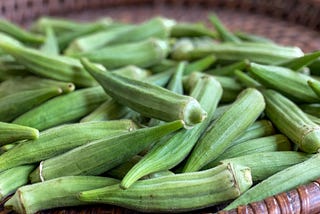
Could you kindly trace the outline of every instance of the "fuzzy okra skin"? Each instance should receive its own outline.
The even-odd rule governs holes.
[[[179,120],[154,127],[141,129],[110,138],[103,138],[78,147],[56,157],[51,158],[41,162],[39,166],[30,176],[32,182],[43,181],[58,177],[70,175],[98,175],[126,161],[130,158],[137,154],[154,142],[166,135],[175,131],[183,127],[183,121]]]
[[[178,212],[189,211],[214,205],[237,197],[249,188],[252,184],[250,169],[240,165],[224,164],[209,170],[205,170],[200,172],[186,173],[164,176],[157,178],[138,181],[126,190],[121,189],[117,184],[94,190],[79,193],[79,199],[83,201],[111,204],[145,212]]]
[[[74,84],[70,82],[66,82],[58,81],[50,79],[42,78],[34,76],[27,76],[25,77],[21,77],[11,78],[5,81],[1,82],[0,87],[0,97],[2,97],[15,93],[25,90],[29,90],[45,88],[54,87],[58,87],[64,92],[62,93],[67,93],[71,92],[75,90],[75,88]]]
[[[55,127],[42,132],[40,134],[39,138],[35,140],[31,140],[21,143],[0,156],[0,171],[24,164],[34,163],[51,158],[68,151],[74,148],[95,140],[102,138],[109,138],[133,131],[137,128],[131,120],[112,120],[114,121],[78,123],[72,124],[67,124]]]
[[[50,100],[35,108],[21,115],[14,120],[13,123],[33,127],[42,130],[68,122],[71,122],[79,119],[88,114],[97,107],[109,97],[100,86],[96,86],[98,87],[93,87],[77,90],[71,93],[60,96]]]
[[[21,214],[32,214],[42,210],[53,208],[73,206],[84,205],[90,204],[88,202],[80,201],[77,197],[78,192],[83,191],[87,191],[93,189],[105,187],[105,186],[117,184],[119,181],[115,179],[106,177],[92,176],[67,176],[35,184],[30,184],[19,188],[16,192],[5,204],[5,208],[13,210]]]
[[[301,73],[295,72],[287,68],[276,66],[266,65],[262,65],[254,63],[251,63],[249,69],[248,69],[253,78],[268,88],[276,90],[292,99],[297,102],[304,102],[311,103],[320,101],[320,99],[312,90],[307,83],[307,81],[318,81],[313,78],[307,75]]]
[[[82,64],[88,71],[101,85],[110,96],[120,103],[140,113],[145,116],[167,121],[179,120],[183,120],[186,127],[192,126],[203,121],[207,114],[202,108],[198,101],[190,96],[180,95],[155,85],[141,81],[123,77],[101,69],[95,65],[91,63],[86,59],[81,59]]]
[[[30,165],[21,165],[23,166],[19,166],[12,168],[0,173],[0,200],[2,200],[9,195],[13,193],[20,187],[28,183],[29,174],[30,174],[35,167],[36,166]]]
[[[277,128],[289,138],[293,142],[298,145],[300,149],[308,153],[314,153],[320,150],[320,127],[309,119],[307,116],[297,105],[287,98],[279,93],[273,90],[266,90],[262,92],[266,101],[266,114]]]
[[[21,115],[38,106],[50,99],[61,94],[62,92],[61,88],[55,87],[51,87],[49,88],[37,89],[18,92],[4,97],[0,98],[0,121],[6,122],[10,122]]]
[[[14,57],[16,61],[20,64],[24,66],[31,72],[37,75],[45,77],[52,79],[63,81],[69,81],[74,83],[77,85],[87,87],[97,85],[97,83],[83,68],[78,60],[65,56],[48,56],[35,49],[24,47],[20,47],[16,45],[8,44],[0,41],[0,48],[6,53]]]
[[[272,151],[274,152],[269,152],[255,153],[237,157],[226,159],[219,162],[222,163],[229,163],[229,162],[249,167],[251,171],[253,181],[261,181],[280,171],[285,169],[289,167],[304,161],[311,157],[305,153],[301,152],[289,151]]]
[[[320,176],[319,165],[320,157],[319,153],[315,155],[302,162],[289,167],[269,177],[258,184],[251,188],[235,200],[224,209],[229,210],[235,208],[240,205],[244,205],[255,201],[259,201],[270,196],[275,195],[279,193],[287,191],[296,187],[300,185],[305,184],[312,181],[316,179]]]
[[[277,134],[271,136],[263,137],[250,140],[240,143],[233,145],[225,150],[223,154],[222,154],[217,158],[213,161],[209,163],[204,167],[206,168],[210,168],[215,166],[222,160],[237,157],[254,153],[268,152],[277,151],[288,151],[292,150],[292,147],[290,142],[287,137],[281,134]]]
[[[132,43],[130,43],[113,45],[113,46],[103,48],[99,50],[95,50],[74,55],[72,56],[79,58],[83,57],[87,58],[93,62],[102,64],[109,69],[113,69],[128,65],[128,64],[135,65],[141,67],[148,67],[153,65],[164,59],[167,55],[169,51],[169,46],[167,42],[163,40],[157,39],[149,39],[141,41]]]
[[[140,178],[148,174],[158,171],[170,169],[180,163],[189,153],[209,124],[213,116],[222,94],[222,88],[218,81],[216,81],[212,76],[205,75],[197,81],[190,95],[198,100],[203,108],[208,112],[208,116],[202,123],[197,125],[190,130],[181,130],[164,142],[155,145],[127,174],[122,181],[120,185],[124,188],[127,188]]]
[[[0,122],[0,146],[7,144],[13,143],[20,140],[30,140],[37,139],[39,136],[39,131],[36,129],[31,127],[14,124],[10,123]]]
[[[236,100],[214,123],[206,132],[202,137],[197,143],[191,154],[187,160],[186,164],[184,167],[184,172],[196,171],[200,169],[211,161],[215,159],[225,151],[236,137],[237,137],[253,123],[259,116],[263,111],[265,107],[265,103],[264,99],[262,95],[258,90],[251,88],[247,88],[241,92]]]

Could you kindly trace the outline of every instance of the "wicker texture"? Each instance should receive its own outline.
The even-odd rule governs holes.
[[[162,15],[168,17],[174,18],[180,21],[201,21],[205,20],[209,12],[214,11],[229,28],[234,31],[239,30],[253,33],[265,36],[274,40],[280,44],[298,46],[307,52],[320,49],[320,0],[215,0],[0,0],[0,17],[3,17],[27,27],[31,22],[40,16],[44,15],[59,16],[80,20],[91,20],[103,16],[107,16],[127,22],[139,22],[156,15]],[[83,207],[52,210],[48,213],[114,213],[112,214],[137,213],[135,212],[117,207],[107,206],[90,206]],[[213,207],[193,213],[212,213],[217,211],[220,207]],[[0,213],[6,213],[6,211],[0,210]]]

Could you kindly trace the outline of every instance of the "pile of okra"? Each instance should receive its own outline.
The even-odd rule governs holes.
[[[4,19],[0,20],[0,199],[11,198],[4,203],[5,209],[11,209],[19,213],[33,213],[46,209],[93,204],[109,204],[143,212],[187,212],[218,205],[228,210],[289,190],[320,177],[319,165],[320,161],[320,75],[320,51],[305,53],[298,47],[280,45],[266,38],[244,32],[232,32],[224,26],[217,16],[210,14],[206,23],[189,23],[162,17],[154,17],[137,24],[125,23],[109,18],[103,18],[88,22],[83,22],[51,17],[41,17],[34,21],[28,30]]]

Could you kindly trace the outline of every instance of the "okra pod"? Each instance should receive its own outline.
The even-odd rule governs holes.
[[[158,63],[148,68],[152,71],[153,75],[154,74],[162,73],[163,72],[173,68],[176,66],[177,66],[177,62],[169,59],[164,59],[162,60]]]
[[[300,57],[289,60],[278,65],[280,66],[288,68],[292,70],[297,71],[301,70],[303,67],[307,67],[308,65],[312,64],[312,62],[316,61],[320,56],[320,51],[314,51],[316,52],[306,54]]]
[[[0,121],[7,122],[9,122],[13,120],[19,116],[40,105],[53,97],[60,95],[63,91],[59,88],[55,87],[50,87],[52,88],[37,89],[25,91],[18,92],[4,97],[0,98]],[[29,126],[32,127],[34,126]]]
[[[279,93],[275,91],[271,90],[262,91],[266,101],[266,114],[277,128],[284,134],[293,142],[298,145],[300,149],[308,153],[313,153],[318,151],[320,147],[320,131],[319,126],[311,121],[306,115],[297,105],[287,98]]]
[[[211,23],[214,27],[218,33],[218,35],[222,41],[226,42],[230,42],[239,43],[241,42],[241,40],[227,29],[226,26],[224,26],[220,19],[214,14],[210,14],[209,17],[208,17]]]
[[[183,94],[183,83],[182,78],[185,71],[186,66],[186,62],[180,62],[177,67],[175,73],[174,72],[166,88],[171,91],[179,94]]]
[[[243,205],[252,202],[261,200],[265,198],[294,188],[302,184],[305,184],[313,180],[317,179],[320,175],[320,171],[318,170],[320,158],[320,154],[316,154],[307,160],[287,168],[269,177],[253,187],[244,193],[225,208],[227,210],[235,208],[239,205]]]
[[[274,44],[274,41],[271,40],[265,37],[258,35],[245,32],[238,32],[240,31],[236,32],[233,34],[243,41],[248,42],[263,43]]]
[[[190,60],[200,58],[206,56],[210,54],[214,54],[218,60],[226,60],[237,61],[247,59],[253,62],[261,63],[266,64],[278,64],[293,58],[303,56],[303,53],[301,49],[297,47],[289,47],[271,44],[255,43],[249,42],[235,43],[231,43],[209,44],[205,41],[203,45],[194,44],[192,41],[182,45],[183,50],[175,48],[173,50],[172,57],[176,60]]]
[[[202,24],[184,23],[183,23],[180,22],[173,25],[171,30],[170,37],[178,38],[183,37],[199,37],[206,36],[214,38],[217,38],[217,36],[215,32],[207,28]]]
[[[219,81],[223,89],[223,94],[221,100],[221,102],[231,102],[235,100],[240,92],[242,91],[243,87],[236,79],[230,77],[224,76],[214,76],[215,79]]]
[[[40,51],[45,54],[56,56],[60,54],[58,42],[55,34],[52,28],[51,27],[47,27],[46,32],[46,37],[44,42],[40,48]]]
[[[244,85],[248,87],[258,88],[263,86],[257,81],[251,77],[247,74],[239,70],[235,70],[234,73],[235,76],[237,80],[243,84]]]
[[[27,185],[19,188],[13,196],[6,202],[4,206],[8,209],[13,210],[19,213],[24,214],[32,214],[42,210],[46,210],[52,208],[65,207],[83,205],[88,205],[88,202],[80,201],[77,197],[78,192],[82,191],[86,191],[111,185],[118,183],[118,180],[106,177],[90,176],[67,176],[35,184]]]
[[[237,137],[255,121],[260,115],[263,111],[265,107],[265,103],[262,94],[257,90],[252,88],[248,88],[242,91],[234,103],[217,119],[215,121],[211,128],[204,133],[203,137],[198,141],[190,156],[188,157],[187,162],[184,168],[184,172],[196,171],[200,169],[211,161],[215,159],[225,151],[236,137]]]
[[[147,70],[138,67],[136,66],[130,65],[111,71],[113,72],[128,78],[140,80],[144,80],[150,76],[150,72]]]
[[[241,60],[241,61],[230,64],[225,66],[219,67],[212,69],[206,71],[206,73],[213,74],[211,75],[226,76],[230,76],[234,75],[234,71],[237,70],[243,70],[248,67],[249,67],[250,63],[249,60]]]
[[[233,145],[228,148],[219,156],[213,161],[208,164],[207,164],[205,168],[210,168],[215,166],[222,160],[231,158],[238,157],[255,153],[267,152],[280,151],[288,151],[292,150],[292,147],[290,142],[287,137],[281,134],[277,134],[275,135],[254,139],[234,145]]]
[[[166,41],[158,39],[150,39],[132,43],[119,44],[103,48],[99,50],[95,50],[74,55],[74,56],[79,58],[83,57],[87,58],[93,62],[99,63],[103,65],[109,69],[113,69],[121,67],[129,64],[134,65],[141,67],[147,67],[156,64],[167,56],[169,48],[169,46]]]
[[[184,75],[188,75],[193,72],[196,71],[203,71],[210,67],[216,60],[216,57],[214,55],[210,55],[205,57],[190,63],[186,65],[186,69],[185,70]]]
[[[20,187],[28,183],[28,178],[31,171],[36,167],[32,165],[25,165],[23,166],[19,166],[12,168],[0,173],[0,199],[1,201],[6,197],[13,193]]]
[[[59,96],[46,102],[39,106],[21,115],[14,120],[13,123],[24,125],[36,128],[42,130],[65,123],[74,121],[79,119],[83,117],[91,112],[107,99],[108,96],[100,86],[77,90],[71,93]]]
[[[117,179],[122,179],[133,166],[141,160],[142,156],[138,155],[135,155],[129,160],[128,161],[121,164],[109,170],[105,173],[106,175]]]
[[[36,129],[30,127],[24,126],[19,125],[10,123],[0,122],[0,146],[7,144],[13,143],[17,141],[31,139],[29,140],[37,139],[39,136],[39,131]]]
[[[309,86],[318,97],[320,98],[320,83],[319,81],[309,80],[307,82]]]
[[[75,87],[73,83],[67,82],[58,81],[34,76],[28,76],[24,77],[21,77],[11,78],[5,81],[1,82],[0,87],[0,97],[2,97],[19,92],[28,90],[41,89],[41,88],[56,87],[60,88],[63,92],[63,93],[67,93],[71,92],[75,90]]]
[[[99,82],[107,93],[118,102],[142,114],[142,115],[166,121],[171,121],[180,119],[184,121],[186,127],[192,126],[203,121],[206,116],[206,112],[202,108],[195,98],[188,96],[180,95],[155,85],[144,82],[123,77],[101,69],[83,58],[81,61],[90,74]]]
[[[229,163],[229,162],[242,165],[247,166],[251,169],[252,179],[254,181],[261,181],[282,170],[299,163],[307,160],[311,156],[301,152],[287,151],[275,151],[273,152],[269,152],[255,153],[223,160],[222,159],[221,163]]]
[[[209,124],[213,116],[218,103],[221,97],[222,91],[221,84],[212,77],[206,75],[199,79],[193,89],[191,96],[197,99],[203,107],[208,113],[208,117],[200,124],[189,130],[181,130],[163,142],[160,142],[153,147],[127,174],[123,179],[121,183],[122,188],[127,188],[140,178],[148,174],[158,171],[170,169],[180,163],[189,153]]]
[[[117,184],[94,190],[81,192],[79,195],[79,199],[86,202],[92,202],[116,205],[144,212],[176,212],[189,211],[214,205],[237,197],[251,186],[252,182],[249,168],[238,165],[228,164],[224,164],[213,169],[192,173],[186,173],[164,176],[156,178],[138,181],[126,190],[122,190]]]
[[[25,30],[18,26],[2,18],[1,20],[0,18],[0,32],[3,32],[22,42],[26,43],[35,44],[39,44],[43,43],[44,39],[45,38],[41,35],[38,35]]]
[[[163,87],[167,84],[171,77],[173,73],[173,70],[171,69],[169,69],[163,72],[152,75],[147,77],[144,81],[149,83],[152,84]]]
[[[13,56],[18,63],[24,66],[31,72],[37,75],[45,77],[52,79],[63,81],[69,81],[81,86],[87,86],[85,87],[96,85],[96,81],[85,71],[78,60],[64,56],[47,56],[42,53],[38,50],[25,47],[21,47],[14,45],[8,44],[1,41],[0,44],[0,48],[7,53]]]
[[[299,107],[303,112],[307,113],[316,117],[320,117],[320,104],[316,103],[312,104],[305,104],[299,105]]]
[[[259,81],[260,83],[268,88],[276,90],[287,96],[297,102],[307,102],[309,103],[318,102],[320,99],[312,90],[306,82],[310,80],[314,81],[318,81],[309,76],[304,74],[295,72],[289,69],[283,67],[267,65],[260,65],[255,63],[251,63],[249,68],[249,72],[253,78]]]
[[[40,133],[40,135],[38,139],[23,142],[13,148],[0,156],[0,171],[2,171],[17,166],[25,164],[35,163],[51,158],[92,141],[104,138],[117,136],[135,130],[136,128],[132,121],[128,120],[114,120],[112,121],[79,123],[62,125],[47,130]]]
[[[98,175],[126,161],[130,158],[137,154],[154,142],[158,140],[162,137],[183,127],[183,121],[176,121],[155,127],[141,129],[128,133],[110,138],[106,137],[78,147],[58,156],[42,161],[39,166],[30,176],[32,182],[42,181],[69,175]]]

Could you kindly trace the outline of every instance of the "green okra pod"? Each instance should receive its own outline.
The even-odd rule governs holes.
[[[269,177],[258,184],[251,188],[235,200],[225,208],[227,210],[235,208],[239,205],[243,205],[251,202],[258,201],[273,195],[290,190],[302,184],[305,184],[312,181],[316,179],[320,176],[320,171],[318,170],[320,158],[320,154],[316,154],[310,158],[300,163],[296,164],[281,171]]]
[[[106,172],[106,175],[117,179],[122,179],[133,166],[141,160],[142,156],[138,155],[135,155],[129,160],[128,161],[121,164],[111,169]]]
[[[157,39],[148,39],[141,41],[132,43],[120,44],[114,45],[97,50],[81,53],[74,55],[74,56],[79,58],[84,57],[89,59],[90,61],[102,64],[109,69],[113,69],[121,67],[129,64],[134,65],[141,67],[147,67],[156,64],[167,56],[169,50],[169,46],[167,42],[163,40]]]
[[[188,41],[187,43],[184,39],[183,44],[176,43],[172,51],[171,55],[173,59],[178,60],[191,60],[199,58],[206,56],[210,54],[214,54],[218,60],[226,60],[237,61],[247,59],[253,62],[261,63],[266,64],[278,64],[293,58],[303,56],[303,53],[301,49],[297,47],[289,47],[271,44],[255,43],[250,42],[234,43],[223,43],[217,44],[212,42],[208,44],[205,40],[202,45],[197,44],[193,41]]]
[[[46,102],[39,106],[21,115],[14,120],[13,123],[24,125],[36,128],[42,130],[65,123],[75,121],[83,117],[91,112],[96,108],[109,97],[100,86],[96,86],[98,87],[94,87],[77,90],[71,93],[59,96]]]
[[[37,139],[39,136],[39,132],[37,129],[29,127],[10,123],[0,122],[0,146],[7,144],[13,143],[17,141],[31,139],[29,140]]]
[[[3,32],[22,42],[26,43],[35,44],[39,44],[43,43],[44,39],[45,38],[41,35],[38,35],[25,30],[18,26],[2,18],[1,20],[0,18],[0,32]]]
[[[177,67],[175,73],[174,72],[166,88],[169,89],[169,90],[179,94],[183,94],[183,80],[182,82],[184,71],[185,73],[186,66],[186,62],[180,62]]]
[[[255,153],[223,160],[222,159],[221,163],[229,163],[229,162],[242,165],[244,166],[248,166],[251,170],[252,177],[253,181],[261,181],[282,170],[299,163],[307,160],[311,156],[301,152],[287,151],[275,151],[273,152],[269,152]]]
[[[200,124],[196,125],[192,130],[181,130],[163,142],[160,142],[154,146],[152,148],[128,173],[122,180],[121,185],[123,188],[127,188],[140,178],[151,173],[158,171],[170,169],[180,163],[189,153],[209,124],[213,116],[218,103],[221,97],[222,91],[221,85],[212,76],[205,75],[197,81],[191,93],[191,96],[197,99],[203,107],[208,113],[208,117]]]
[[[209,17],[208,17],[211,23],[215,28],[218,33],[218,35],[222,41],[226,42],[230,42],[239,43],[241,42],[241,40],[226,28],[218,17],[214,14],[210,14]]]
[[[56,96],[60,95],[62,92],[61,88],[55,87],[49,87],[51,88],[37,89],[31,90],[18,92],[4,97],[0,98],[0,121],[7,122],[9,122],[13,120],[28,111],[40,105],[46,101]]]
[[[126,77],[139,80],[143,80],[147,79],[150,75],[150,72],[147,70],[138,67],[136,66],[130,65],[114,70],[111,71],[115,73],[116,73],[125,77]]]
[[[26,67],[28,70],[36,75],[62,81],[69,81],[81,86],[87,86],[85,87],[96,85],[96,81],[85,71],[78,60],[64,56],[47,56],[35,49],[8,44],[0,41],[0,48],[7,53],[13,56],[18,63]]]
[[[138,181],[126,190],[121,189],[118,184],[94,190],[79,193],[79,199],[83,201],[90,202],[103,203],[115,205],[144,212],[178,212],[189,211],[214,205],[237,197],[249,188],[252,184],[250,169],[239,165],[229,164],[224,164],[215,168],[199,172],[189,173],[184,173],[164,176],[156,178]]]
[[[86,52],[99,49],[108,45],[112,45],[116,44],[123,43],[135,42],[151,38],[165,39],[169,37],[171,27],[175,22],[169,19],[157,17],[135,26],[126,25],[117,27],[113,29],[100,32],[80,38],[73,41],[69,47],[66,52],[67,54],[81,52]]]
[[[224,76],[214,76],[215,79],[219,81],[223,89],[223,94],[221,100],[221,102],[231,102],[235,100],[240,92],[242,91],[243,87],[236,79],[230,77]]]
[[[186,127],[192,126],[203,121],[206,116],[206,112],[202,108],[195,98],[188,96],[180,95],[155,85],[144,82],[123,77],[101,69],[83,58],[81,61],[90,74],[99,82],[107,93],[118,102],[146,116],[166,121],[171,121],[180,119],[184,121]]]
[[[233,75],[235,70],[243,70],[248,67],[249,67],[250,63],[249,60],[241,60],[241,61],[230,64],[225,66],[221,66],[213,69],[208,70],[205,72],[213,75],[224,76],[231,76]]]
[[[292,150],[291,142],[289,141],[287,137],[281,134],[275,134],[277,135],[273,135],[265,137],[258,138],[246,141],[247,142],[238,143],[229,147],[219,156],[213,161],[206,165],[205,168],[210,168],[216,166],[222,160],[246,155],[256,153],[266,152],[281,151],[288,151]]]
[[[309,86],[318,97],[320,97],[320,83],[319,81],[309,80],[308,79],[307,83]]]
[[[300,149],[304,151],[309,153],[313,153],[318,151],[320,147],[320,130],[319,126],[311,121],[307,116],[297,105],[287,98],[279,93],[273,90],[266,90],[262,92],[266,101],[266,108],[265,112],[268,117],[279,130],[284,134],[293,142],[298,145]]]
[[[21,77],[11,78],[5,81],[1,82],[0,87],[0,97],[2,97],[19,92],[29,90],[39,89],[43,88],[56,87],[60,88],[63,92],[63,93],[67,93],[71,92],[75,90],[75,86],[73,83],[67,82],[58,81],[50,79],[42,78],[34,76],[24,76],[26,77]]]
[[[147,77],[144,81],[158,86],[165,87],[173,74],[173,70],[171,69],[169,69],[163,72],[152,75]]]
[[[137,154],[154,142],[166,135],[183,127],[183,121],[176,121],[149,128],[144,128],[121,135],[110,138],[103,138],[78,147],[58,156],[42,161],[39,166],[30,176],[32,182],[42,181],[69,175],[98,175],[126,161],[130,158]]]
[[[0,173],[0,199],[1,201],[6,197],[13,193],[20,187],[28,183],[29,178],[28,180],[29,175],[35,167],[36,166],[30,165],[22,165],[24,166],[19,166],[12,168]]]
[[[51,27],[47,27],[46,32],[46,37],[44,42],[40,48],[40,51],[45,54],[52,55],[56,56],[59,55],[59,47],[57,39],[55,34],[52,28]]]
[[[25,164],[36,163],[58,155],[77,147],[98,139],[117,136],[135,130],[136,128],[134,124],[131,120],[114,120],[112,121],[79,123],[62,125],[47,130],[40,133],[40,135],[38,139],[23,142],[13,148],[0,156],[0,171],[2,171],[17,166]]]
[[[305,104],[299,105],[299,108],[303,111],[307,113],[316,117],[320,117],[320,104],[316,103],[312,104]]]
[[[288,68],[292,70],[297,71],[301,70],[303,67],[307,67],[308,65],[312,64],[312,62],[316,61],[320,56],[320,51],[314,51],[316,52],[306,54],[300,57],[289,60],[278,65],[280,66]]]
[[[267,65],[262,65],[254,63],[250,63],[249,72],[254,79],[259,80],[257,81],[268,88],[276,90],[287,96],[297,102],[306,102],[310,103],[314,102],[318,102],[320,99],[307,84],[307,81],[311,80],[314,81],[318,81],[307,75],[300,73],[295,72],[289,69],[283,67]]]
[[[171,29],[170,37],[178,38],[183,37],[199,37],[206,36],[214,38],[217,38],[217,33],[207,28],[202,24],[198,24],[178,22],[179,23],[174,24]]]
[[[162,60],[158,63],[148,68],[152,71],[153,74],[161,73],[168,70],[169,69],[171,69],[175,67],[176,65],[177,67],[177,62],[169,59],[164,59]]]
[[[263,86],[257,81],[251,77],[247,74],[239,70],[235,70],[234,73],[235,76],[237,80],[243,84],[244,85],[248,87],[258,88]]]
[[[215,159],[225,151],[233,141],[257,119],[263,111],[265,107],[265,103],[262,94],[257,90],[252,88],[248,88],[241,92],[236,100],[214,123],[210,128],[197,143],[191,154],[187,160],[184,170],[185,172],[196,171],[200,169],[211,161]]]
[[[90,176],[67,176],[35,184],[27,185],[19,188],[16,192],[5,204],[6,208],[17,212],[23,214],[32,214],[42,210],[46,210],[52,208],[75,206],[82,205],[87,205],[91,203],[80,201],[77,197],[78,192],[82,191],[86,191],[111,185],[113,185],[119,182],[118,180],[106,177]]]
[[[188,75],[193,72],[196,71],[203,71],[210,67],[216,60],[216,57],[214,55],[210,55],[205,57],[190,63],[186,65],[186,69],[185,70],[184,75]]]

